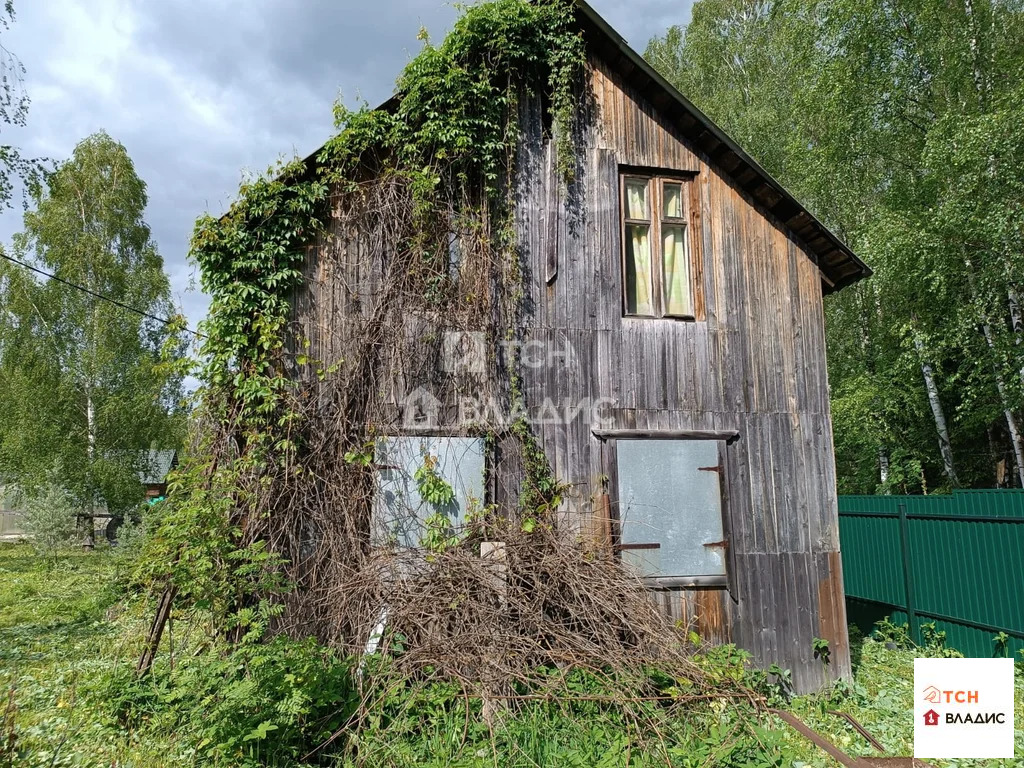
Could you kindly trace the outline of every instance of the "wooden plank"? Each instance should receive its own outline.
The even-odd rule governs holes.
[[[731,430],[720,431],[708,430],[657,430],[630,428],[597,428],[590,430],[594,436],[604,439],[612,438],[627,439],[668,439],[683,440],[688,439],[733,440],[739,436],[739,432]]]

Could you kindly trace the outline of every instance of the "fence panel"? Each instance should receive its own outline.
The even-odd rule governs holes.
[[[893,621],[909,623],[912,636],[921,643],[920,624],[931,622],[947,633],[947,644],[971,656],[1012,656],[1024,647],[1024,491],[1018,490],[957,491],[947,496],[839,496],[840,538],[849,618],[866,630],[877,620],[888,615]],[[994,639],[1001,631],[1010,637],[1003,645]]]

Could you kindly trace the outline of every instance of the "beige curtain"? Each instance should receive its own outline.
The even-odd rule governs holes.
[[[653,315],[652,284],[652,260],[650,236],[650,225],[626,224],[626,292],[627,310],[628,314]],[[625,183],[626,195],[626,219],[650,220],[648,201],[648,181],[641,179],[627,179]]]
[[[666,183],[663,188],[664,192],[663,213],[664,218],[683,218],[683,210],[682,187],[678,184],[672,184]]]
[[[626,180],[626,204],[627,202],[626,218],[635,219],[649,219],[647,204],[647,189],[648,183],[644,180]]]
[[[651,267],[651,247],[649,234],[650,228],[646,225],[626,225],[627,271],[626,277],[627,303],[627,310],[630,314],[653,315],[653,305],[651,293],[652,278]]]
[[[665,285],[665,313],[669,315],[692,315],[685,227],[663,225],[663,270]]]

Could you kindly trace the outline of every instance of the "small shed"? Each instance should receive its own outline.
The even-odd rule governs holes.
[[[171,471],[177,466],[178,458],[176,449],[150,449],[145,454],[143,467],[139,473],[139,478],[145,489],[145,498],[147,502],[166,496],[167,490],[167,478]]]
[[[378,219],[355,232],[338,207],[328,232],[308,249],[304,282],[293,300],[295,337],[322,367],[358,364],[367,386],[359,399],[344,393],[322,398],[333,419],[365,419],[373,399],[380,496],[372,515],[376,539],[411,543],[429,505],[417,495],[416,464],[421,459],[454,489],[445,514],[457,521],[483,506],[509,504],[529,468],[504,449],[510,422],[491,405],[519,399],[539,449],[566,491],[559,511],[582,535],[600,539],[644,580],[663,610],[711,642],[732,642],[750,651],[758,665],[789,668],[797,691],[809,691],[850,671],[838,529],[836,482],[825,351],[823,298],[868,275],[869,270],[847,247],[719,128],[650,67],[592,8],[580,1],[575,15],[587,52],[586,107],[581,107],[577,178],[569,189],[561,182],[543,94],[520,105],[519,157],[513,225],[520,248],[523,289],[513,337],[499,338],[489,319],[408,312],[399,340],[375,339],[372,357],[355,354],[355,333],[377,332],[389,300],[385,281],[389,221]],[[459,233],[453,233],[449,256],[452,280],[471,280],[459,258]],[[500,363],[515,353],[522,371],[512,378]],[[478,277],[472,291],[501,291],[496,281]],[[814,653],[819,637],[830,645],[828,667]]]
[[[0,482],[0,541],[7,540],[12,541],[19,540],[24,534],[21,511],[17,508],[16,498],[17,494],[12,486],[5,486]]]

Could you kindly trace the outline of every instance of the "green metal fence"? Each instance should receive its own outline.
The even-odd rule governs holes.
[[[1024,490],[971,490],[931,496],[839,496],[839,521],[843,569],[849,619],[866,630],[884,616],[909,625],[912,638],[921,643],[921,625],[930,622],[947,633],[947,645],[969,656],[986,657],[1008,655],[1021,659],[1017,652],[1024,648]],[[995,639],[1001,632],[1008,638],[1002,644]]]

